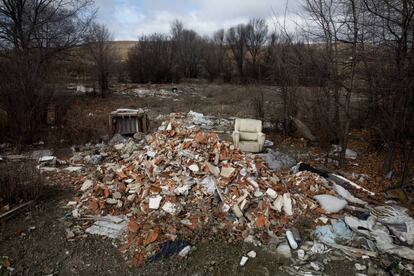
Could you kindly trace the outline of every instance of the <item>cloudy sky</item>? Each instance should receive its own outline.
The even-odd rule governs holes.
[[[98,21],[105,24],[113,34],[116,40],[136,40],[139,35],[157,32],[161,32],[165,33],[169,32],[171,22],[175,19],[181,20],[186,28],[191,28],[203,35],[211,35],[216,29],[224,28],[241,23],[246,22],[251,18],[256,17],[266,18],[271,26],[273,15],[282,17],[286,5],[286,1],[288,1],[289,18],[296,17],[300,4],[300,0],[94,0],[98,9]]]

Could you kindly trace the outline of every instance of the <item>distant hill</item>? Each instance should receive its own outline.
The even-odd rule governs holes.
[[[116,52],[116,56],[118,56],[119,57],[121,61],[123,61],[127,60],[128,54],[129,49],[135,46],[137,42],[138,41],[112,41],[110,42],[109,42],[114,48]]]

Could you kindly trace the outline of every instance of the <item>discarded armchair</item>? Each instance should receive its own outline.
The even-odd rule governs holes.
[[[235,121],[235,129],[232,136],[233,137],[233,141],[242,151],[249,152],[262,152],[265,140],[265,135],[262,131],[262,121],[258,120],[250,119],[243,119],[237,118]]]

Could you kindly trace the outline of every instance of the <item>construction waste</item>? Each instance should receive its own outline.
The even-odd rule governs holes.
[[[68,203],[72,217],[81,221],[84,232],[117,238],[119,250],[127,255],[132,265],[139,265],[146,261],[169,255],[173,252],[186,256],[198,242],[218,239],[229,243],[244,241],[260,246],[277,242],[277,252],[287,257],[296,256],[303,261],[315,254],[323,254],[332,250],[338,250],[353,258],[373,258],[385,253],[398,256],[409,261],[414,261],[414,221],[402,207],[382,203],[378,206],[375,194],[341,176],[316,169],[301,162],[290,170],[273,170],[266,165],[263,155],[243,153],[230,142],[220,138],[220,132],[215,130],[221,125],[230,126],[231,121],[208,117],[196,112],[185,114],[171,114],[165,118],[158,130],[141,140],[118,137],[109,144],[91,145],[74,154],[65,173],[73,175],[75,185],[78,189],[78,196]],[[311,263],[305,268],[286,268],[286,272],[297,275],[302,271],[323,271],[323,264]],[[295,227],[304,220],[308,221],[309,231]],[[240,266],[246,265],[248,259],[256,255],[251,253],[241,259]],[[45,164],[43,170],[53,174],[57,172],[47,169]]]

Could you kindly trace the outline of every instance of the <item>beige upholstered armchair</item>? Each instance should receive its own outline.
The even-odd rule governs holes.
[[[235,129],[232,135],[234,144],[240,148],[240,150],[247,152],[262,152],[265,140],[265,135],[262,131],[262,121],[258,120],[250,119],[243,119],[237,118],[235,121]]]

